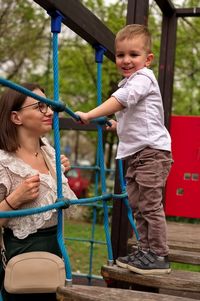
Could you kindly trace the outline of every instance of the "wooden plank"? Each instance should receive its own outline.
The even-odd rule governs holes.
[[[200,300],[200,295],[199,293],[191,292],[184,292],[179,290],[179,291],[172,290],[166,289],[168,290],[162,289],[160,289],[159,292],[161,294],[173,295],[174,296],[185,297],[197,300]]]
[[[130,271],[126,269],[120,268],[115,265],[113,266],[108,266],[104,265],[101,270],[102,277],[106,280],[115,280],[125,282],[132,284],[141,285],[148,287],[153,287],[167,289],[184,291],[185,292],[195,292],[200,293],[200,273],[196,272],[183,271],[179,270],[172,270],[170,274],[158,275],[150,275],[146,276],[137,274]]]
[[[183,250],[191,252],[200,252],[200,234],[199,236],[200,230],[200,224],[179,223],[175,222],[167,222],[168,232],[168,243],[170,248],[173,249]]]
[[[149,0],[142,0],[144,1],[138,0],[128,0],[127,13],[127,24],[131,24],[135,23],[138,24],[142,24],[147,25],[148,21],[148,14],[149,4]]]
[[[186,241],[170,240],[168,244],[170,249],[180,250],[184,250],[190,252],[198,252],[200,251],[200,247],[198,243],[198,242],[193,243],[195,244],[190,244],[190,243]]]
[[[174,14],[175,10],[175,8],[173,4],[170,0],[155,0],[155,1],[159,7],[163,14],[163,15],[168,16],[170,16]]]
[[[177,17],[199,17],[200,15],[200,7],[196,7],[192,8],[182,8],[176,9],[176,13]]]
[[[198,224],[179,223],[175,222],[167,222],[168,230],[168,237],[169,253],[169,257],[170,261],[174,262],[185,263],[189,264],[200,265],[200,225]],[[134,236],[128,240],[128,246],[129,254],[132,250],[132,248],[136,248],[136,240]]]
[[[164,109],[165,124],[168,129],[170,128],[170,121],[172,104],[173,86],[174,73],[175,55],[176,39],[177,19],[175,14],[170,17],[166,16],[163,17],[162,28],[161,46],[160,50],[159,73],[158,81],[162,96]]]
[[[127,210],[124,204],[123,200],[115,200],[114,198],[113,203],[113,211],[111,229],[111,238],[113,253],[113,258],[117,258],[120,254],[125,254],[127,253],[127,249],[128,229],[129,223],[127,217]],[[114,192],[115,194],[119,194],[122,192],[120,187],[119,174],[119,168],[117,163],[116,165],[115,179]],[[124,161],[123,164],[124,166]]]
[[[73,285],[74,286],[62,287],[58,288],[57,293],[57,297],[58,301],[106,301],[110,300],[115,301],[119,301],[123,300],[130,301],[184,301],[191,301],[191,298],[182,298],[180,297],[161,294],[156,294],[145,292],[141,292],[130,290],[121,289],[107,288],[91,286]]]
[[[198,252],[194,252],[186,251],[182,250],[170,249],[169,255],[169,259],[171,262],[184,263],[195,265],[199,265],[200,267],[200,253]]]
[[[170,249],[169,252],[169,258],[170,262],[185,263],[195,265],[199,265],[200,267],[200,253],[198,252],[194,252],[177,249]],[[129,252],[127,253],[131,253],[133,250],[134,248],[136,251],[137,247],[136,245],[129,245],[128,248]]]
[[[58,10],[64,17],[63,23],[71,29],[86,41],[93,46],[97,45],[101,45],[107,49],[105,55],[113,61],[115,61],[114,48],[114,40],[115,36],[103,23],[100,19],[99,19],[88,9],[79,1],[70,0],[66,1],[60,0],[33,0],[48,11],[53,11]]]

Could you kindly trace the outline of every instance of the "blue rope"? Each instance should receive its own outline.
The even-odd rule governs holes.
[[[102,195],[106,194],[106,188],[105,173],[104,162],[103,149],[103,145],[102,140],[103,142],[102,127],[101,129],[99,125],[98,128],[98,132],[99,138],[98,140],[99,156],[100,169],[101,181]],[[106,238],[107,243],[108,259],[108,264],[111,265],[113,264],[113,255],[111,242],[109,230],[109,223],[108,210],[107,201],[105,200],[103,201],[104,219],[104,227]]]
[[[97,218],[97,208],[94,203],[93,208],[93,216],[91,232],[91,239],[87,241],[91,242],[90,243],[90,251],[89,255],[90,253],[89,260],[89,271],[88,276],[89,284],[91,284],[92,275],[93,265],[93,261],[94,247],[94,243],[100,243],[98,242],[94,239],[95,235],[95,229]],[[83,238],[82,241],[84,241]]]
[[[109,193],[104,195],[87,198],[83,198],[72,200],[64,199],[53,204],[40,207],[24,209],[20,209],[16,211],[0,211],[0,218],[10,218],[35,214],[44,212],[55,209],[62,208],[67,208],[71,205],[80,205],[92,203],[99,201],[107,200],[113,198],[119,199],[123,198],[127,196],[127,193],[119,194],[113,194]]]
[[[60,34],[62,17],[57,11],[51,16],[51,30],[53,34],[53,66],[54,88],[54,101],[58,103],[59,101],[59,75],[58,52],[58,34]],[[58,112],[54,112],[54,118],[53,122],[54,128],[54,141],[55,145],[56,163],[57,187],[57,194],[58,198],[63,198],[62,187],[62,174],[60,158],[61,153],[60,148],[60,143],[59,120],[59,116]],[[72,278],[71,267],[68,253],[67,248],[64,243],[63,234],[63,213],[62,208],[58,208],[58,219],[57,238],[60,249],[65,263],[66,279],[67,283],[72,283]]]
[[[64,103],[60,101],[61,102],[56,103],[52,100],[48,98],[40,96],[41,95],[36,94],[28,89],[23,87],[22,86],[5,79],[2,77],[0,77],[0,84],[2,84],[4,86],[8,87],[37,100],[52,106],[53,107],[59,111],[66,111],[66,113],[73,115],[72,117],[78,120],[78,116],[73,113],[72,112],[72,111],[67,108],[66,108]]]
[[[100,45],[95,47],[96,49],[95,58],[97,65],[97,105],[100,105],[102,102],[102,70],[103,56],[106,50],[106,49]],[[98,136],[98,158],[100,169],[101,182],[102,194],[106,194],[105,167],[104,161],[103,144],[103,131],[101,126],[97,124]],[[108,210],[107,201],[105,200],[103,201],[104,219],[104,228],[106,237],[107,245],[108,257],[108,261],[109,265],[113,265],[113,255],[111,242],[109,230],[109,221]]]

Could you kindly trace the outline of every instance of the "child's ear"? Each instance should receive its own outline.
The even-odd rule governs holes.
[[[11,120],[14,124],[19,125],[23,124],[22,123],[20,116],[20,114],[16,111],[12,111],[11,114]]]
[[[145,67],[149,67],[152,62],[154,58],[154,57],[153,53],[149,53],[147,56],[146,63],[145,62]]]

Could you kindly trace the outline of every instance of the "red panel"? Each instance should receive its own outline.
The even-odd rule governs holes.
[[[166,197],[165,210],[167,216],[178,216],[194,218],[200,218],[200,117],[192,116],[172,116],[171,121],[172,152],[174,161],[167,183],[166,190]]]

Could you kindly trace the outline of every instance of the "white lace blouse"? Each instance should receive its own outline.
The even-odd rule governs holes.
[[[29,165],[22,160],[16,157],[15,153],[9,153],[0,149],[0,202],[13,191],[14,191],[19,184],[24,181],[28,177],[34,175],[39,172],[35,170]],[[29,234],[37,232],[38,229],[43,228],[47,228],[53,226],[57,224],[57,214],[56,210],[52,210],[45,212],[41,213],[27,216],[10,218],[7,223],[6,227],[12,229],[13,233],[17,238],[22,239],[26,238]],[[55,203],[57,196],[57,185],[55,180],[50,173],[46,174],[39,173],[40,179],[40,185],[39,194],[38,198],[21,206],[20,209],[25,209],[29,208],[40,207],[51,204]],[[55,171],[55,151],[49,144],[46,138],[41,138],[44,145],[40,147],[45,154],[52,166]],[[62,178],[62,184],[63,196],[68,199],[76,199],[75,195],[68,185],[67,180],[63,173]],[[75,209],[74,204],[67,210],[67,214],[71,215]]]

